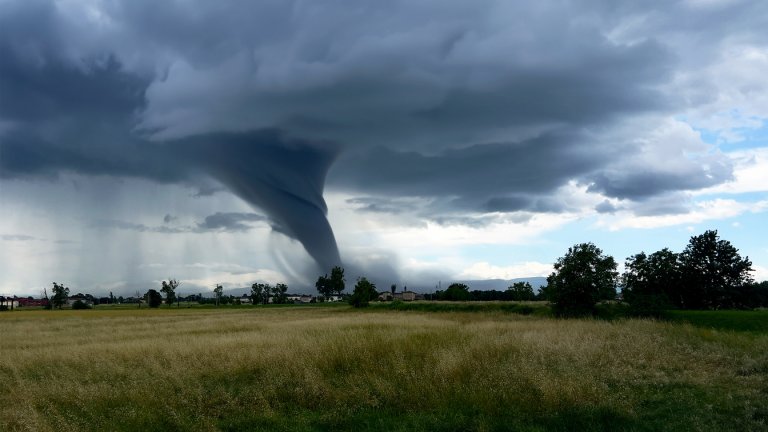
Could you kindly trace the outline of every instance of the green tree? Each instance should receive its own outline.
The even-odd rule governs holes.
[[[742,286],[753,282],[750,275],[752,262],[747,258],[741,258],[737,250],[730,242],[720,239],[716,230],[709,230],[698,236],[692,236],[684,251],[680,255],[680,263],[682,271],[682,282],[677,305],[682,308],[689,309],[713,309],[734,307],[736,294]]]
[[[215,302],[216,306],[218,306],[222,297],[223,293],[223,287],[219,284],[218,283],[214,289],[214,294]]]
[[[558,259],[554,265],[554,271],[547,279],[548,284],[547,289],[548,300],[553,303],[553,312],[558,316],[581,316],[595,313],[595,306],[598,301],[616,298],[617,265],[613,257],[604,255],[601,249],[591,243],[582,243],[569,248],[566,254]]]
[[[317,281],[315,285],[318,292],[324,299],[328,299],[333,293],[333,288],[331,284],[331,281],[327,274],[323,276],[319,276]]]
[[[344,268],[336,266],[331,271],[330,278],[327,274],[319,277],[315,284],[318,293],[326,299],[330,298],[332,295],[336,294],[341,295],[345,288]]]
[[[259,283],[254,283],[251,288],[251,299],[254,304],[267,304],[271,290],[271,286],[269,284]]]
[[[375,284],[369,281],[364,276],[358,279],[352,294],[349,300],[349,303],[356,308],[367,307],[370,301],[375,299],[378,297],[378,293]]]
[[[282,283],[277,283],[272,289],[273,303],[278,304],[285,304],[287,301],[287,292],[288,288],[286,284]]]
[[[631,314],[642,316],[661,316],[664,310],[669,307],[671,298],[677,295],[681,280],[681,273],[678,255],[667,248],[649,255],[642,252],[627,258],[625,262],[625,271],[621,277],[622,291],[622,297],[629,305]]]
[[[507,291],[508,291],[511,300],[518,301],[531,301],[535,299],[535,294],[532,287],[529,282],[515,282],[512,286],[508,287]]]
[[[76,310],[80,310],[91,309],[91,307],[89,304],[78,299],[72,305],[72,309]]]
[[[147,303],[150,308],[158,308],[162,303],[162,297],[160,293],[153,289],[149,289],[145,295]]]
[[[331,271],[330,282],[331,290],[333,294],[341,295],[345,288],[344,269],[339,266],[335,266]]]
[[[470,295],[469,290],[467,285],[462,283],[451,283],[447,288],[441,295],[441,300],[456,301],[466,301],[470,299]]]
[[[51,301],[52,307],[62,309],[62,307],[66,302],[69,295],[70,289],[62,284],[60,284],[53,282],[52,296]]]
[[[179,284],[177,280],[169,278],[169,282],[163,281],[162,282],[161,292],[165,294],[166,298],[165,302],[170,307],[176,299],[176,295],[175,291]]]

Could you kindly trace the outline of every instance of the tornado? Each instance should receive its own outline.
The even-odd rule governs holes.
[[[236,195],[251,205],[264,211],[271,220],[273,229],[299,241],[318,266],[321,271],[329,271],[333,266],[341,265],[340,255],[333,231],[327,219],[327,207],[322,195],[327,173],[338,153],[338,147],[329,142],[317,142],[285,137],[279,130],[253,133],[210,136],[196,139],[193,145],[197,150],[201,167]]]

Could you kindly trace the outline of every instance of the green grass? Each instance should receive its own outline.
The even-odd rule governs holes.
[[[496,303],[419,306],[419,302],[396,305],[377,304],[361,312],[347,306],[321,307],[110,309],[0,313],[0,431],[69,431],[260,430],[311,431],[350,430],[497,431],[510,430],[553,431],[585,430],[670,431],[768,430],[768,333],[719,331],[680,323],[646,320],[566,320],[519,314]]]
[[[551,313],[545,302],[454,302],[424,301],[412,302],[394,301],[392,302],[373,302],[369,305],[371,310],[388,310],[405,311],[428,312],[502,312],[526,315],[549,316]]]
[[[768,333],[768,311],[764,310],[756,311],[729,310],[707,311],[672,310],[667,312],[668,319],[677,322],[686,322],[698,327],[710,328],[720,330],[727,330],[747,332]]]

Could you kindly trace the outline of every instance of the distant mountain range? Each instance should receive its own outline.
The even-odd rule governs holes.
[[[527,282],[531,284],[535,291],[546,284],[546,277],[530,277],[528,278],[519,278],[507,280],[501,279],[474,280],[444,281],[440,284],[441,289],[445,290],[451,283],[458,282],[468,285],[470,291],[476,290],[487,291],[494,290],[503,291],[516,282]],[[226,289],[222,292],[225,295],[242,296],[244,294],[250,294],[250,287]],[[294,289],[289,288],[289,294],[317,294],[314,288]],[[436,287],[427,287],[420,285],[408,287],[408,289],[418,292],[431,292],[435,291]],[[353,285],[348,283],[345,292],[351,292]],[[384,290],[389,287],[378,287],[380,291]],[[399,291],[403,287],[398,287]]]

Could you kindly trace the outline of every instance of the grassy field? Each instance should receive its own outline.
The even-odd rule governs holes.
[[[668,319],[677,322],[685,322],[699,327],[715,329],[752,332],[768,334],[768,311],[742,311],[736,310],[704,311],[673,310],[666,313]]]
[[[760,331],[725,331],[683,323],[636,320],[560,320],[501,310],[352,310],[346,307],[49,311],[0,313],[0,430],[67,431],[96,430],[503,430],[768,430],[768,334]]]

